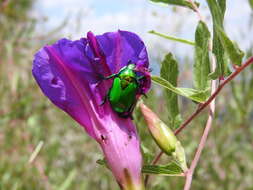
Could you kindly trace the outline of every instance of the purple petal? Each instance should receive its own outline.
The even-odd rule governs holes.
[[[96,106],[96,102],[89,87],[88,81],[92,82],[96,81],[96,77],[93,76],[91,66],[84,54],[84,44],[79,41],[72,42],[68,40],[64,39],[51,46],[47,46],[41,49],[35,56],[33,67],[33,74],[37,82],[46,96],[57,106],[69,114],[86,129],[87,132],[90,136],[95,137],[95,135],[91,118],[97,117],[94,110]]]
[[[99,60],[99,67],[104,71],[101,74],[109,75],[112,74],[110,69],[107,63],[106,62],[106,56],[102,50],[101,49],[98,43],[96,38],[92,32],[88,32],[87,34],[87,38],[91,49],[92,49],[94,55],[97,60]]]
[[[140,144],[138,136],[135,128],[131,120],[112,120],[108,119],[110,120],[105,121],[107,125],[111,126],[112,129],[103,134],[103,139],[100,143],[102,149],[104,153],[107,163],[115,177],[117,181],[123,189],[129,190],[131,189],[142,190],[143,188],[141,172],[142,164],[142,156],[140,150]],[[134,130],[131,131],[125,131],[126,128],[130,128]]]
[[[128,61],[130,60],[138,65],[140,63],[145,67],[147,68],[149,64],[148,61],[148,57],[147,52],[145,46],[143,42],[136,34],[130,32],[124,31],[120,31],[116,32],[111,32],[96,36],[99,46],[106,57],[106,61],[110,68],[112,73],[117,73],[120,69],[126,65],[127,65]]]

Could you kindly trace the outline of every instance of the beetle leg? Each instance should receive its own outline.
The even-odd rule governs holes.
[[[99,79],[104,80],[105,77],[100,73],[97,74],[97,75]]]
[[[101,106],[105,104],[107,99],[107,94],[103,99],[101,103],[98,105]]]
[[[127,118],[131,118],[131,120],[134,120],[132,113],[133,112],[130,112],[126,114],[122,113],[118,113],[118,115],[119,117],[127,119]]]
[[[101,74],[98,74],[98,77],[102,80],[100,81],[105,80],[107,80],[117,76],[117,74],[113,74],[109,76],[106,77]]]
[[[140,80],[144,78],[145,78],[145,76],[141,76],[136,78],[138,79],[136,80]]]
[[[107,80],[115,77],[119,74],[113,74],[109,76],[103,78],[103,80]]]
[[[96,85],[96,86],[100,85],[103,80],[107,80],[117,76],[117,74],[113,74],[109,76],[105,77],[101,74],[98,74],[98,75],[101,80],[98,81]]]
[[[137,103],[137,100],[136,100],[131,107],[129,111],[128,116],[129,117],[132,119],[130,120],[134,120],[133,113],[135,107]]]
[[[152,68],[148,68],[148,72],[152,72],[154,70]]]
[[[98,74],[98,76],[100,80],[98,80],[97,84],[96,82],[96,87],[99,86],[104,79],[105,78],[102,74]]]
[[[131,120],[134,120],[134,118],[131,112],[129,115],[129,116]]]
[[[141,96],[142,94],[145,98],[149,98],[148,97],[145,93],[141,93]]]
[[[131,64],[132,62],[132,60],[128,60],[127,65]]]
[[[145,76],[139,76],[139,78],[138,76],[136,80],[139,86],[140,83],[140,80],[145,78]]]

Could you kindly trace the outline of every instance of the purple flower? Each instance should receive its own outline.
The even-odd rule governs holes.
[[[141,173],[142,161],[139,138],[135,127],[130,118],[121,118],[113,111],[108,100],[103,106],[101,103],[106,95],[112,84],[113,79],[109,80],[101,80],[101,76],[108,76],[119,71],[122,67],[126,66],[129,60],[136,65],[136,70],[137,74],[145,76],[142,81],[137,95],[137,99],[142,93],[146,93],[150,87],[150,76],[148,70],[149,63],[145,46],[141,39],[134,33],[118,30],[120,31],[106,33],[102,35],[95,36],[89,31],[87,37],[76,41],[71,41],[67,39],[62,39],[52,45],[48,45],[39,50],[36,54],[33,63],[33,74],[38,84],[45,95],[58,107],[65,111],[74,119],[83,126],[87,133],[99,143],[102,149],[109,167],[122,189],[128,190],[136,190],[143,189],[142,177]]]

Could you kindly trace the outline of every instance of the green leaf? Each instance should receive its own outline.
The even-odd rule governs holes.
[[[218,1],[217,0],[219,7],[221,11],[222,17],[222,19],[224,19],[226,7],[226,0],[219,0]]]
[[[180,6],[187,7],[193,10],[194,10],[193,6],[192,5],[189,1],[185,0],[149,0],[153,2],[164,3],[171,5],[175,5]],[[199,6],[199,3],[197,2],[193,2],[197,5],[195,6]]]
[[[142,143],[141,144],[141,148],[143,157],[144,163],[150,163],[152,161],[153,157],[153,153]]]
[[[194,74],[194,86],[199,90],[204,90],[208,88],[210,83],[209,84],[209,79],[208,75],[210,72],[210,68],[209,51],[209,47],[210,33],[205,23],[201,21],[199,21],[195,34],[195,41],[196,45],[195,46],[195,53]]]
[[[232,63],[237,65],[241,65],[242,60],[244,56],[244,52],[238,48],[237,44],[236,44],[232,42],[223,30],[223,29],[217,26],[217,28],[216,26],[218,32],[219,38],[221,41]]]
[[[224,0],[219,0],[219,4],[217,1],[218,0],[207,0],[208,5],[211,12],[212,17],[213,21],[213,52],[216,57],[216,69],[213,73],[209,74],[209,76],[211,79],[215,79],[219,77],[222,77],[230,75],[231,73],[230,69],[228,67],[228,58],[224,49],[223,45],[220,40],[218,36],[217,26],[223,28],[223,23],[226,6],[226,1]]]
[[[203,102],[208,98],[208,90],[201,91],[189,88],[179,88],[174,86],[169,82],[162,78],[158,76],[152,76],[152,80],[159,85],[171,91],[172,91],[177,94],[183,96],[192,100],[198,102],[202,103]]]
[[[218,37],[217,31],[215,29],[214,33],[213,42],[213,52],[216,58],[216,67],[215,71],[209,74],[209,78],[213,79],[213,80],[218,78],[221,77],[225,77],[230,75],[231,73],[231,72],[228,66],[228,58],[223,46],[221,42]]]
[[[175,37],[170,36],[160,33],[157,32],[153,30],[149,31],[149,33],[162,37],[166,39],[178,42],[184,43],[189,45],[193,45],[194,47],[195,43],[193,42],[188,40]]]
[[[216,25],[223,27],[223,15],[225,12],[224,8],[226,7],[221,5],[225,3],[222,3],[218,4],[217,1],[218,0],[207,0],[208,5],[211,12],[213,21],[215,24]],[[221,6],[222,8],[224,10],[221,10]]]
[[[249,0],[249,3],[252,9],[253,9],[253,0]]]
[[[166,165],[144,165],[142,169],[143,174],[144,173],[153,174],[161,175],[172,176],[182,176],[180,175],[184,172],[183,171],[179,165],[175,162],[172,162]]]
[[[174,86],[176,87],[177,85],[177,79],[179,71],[178,70],[178,64],[176,60],[174,59],[172,54],[170,53],[166,55],[164,60],[163,60],[161,69],[160,74],[161,77],[169,82]],[[172,129],[175,129],[181,125],[182,119],[179,111],[177,94],[171,91],[166,91],[167,101],[167,103],[169,114],[170,125]]]
[[[217,68],[215,72],[216,73],[210,74],[213,79],[220,76],[226,76],[230,74],[231,73],[227,65],[228,65],[228,57],[232,62],[233,64],[240,65],[242,61],[244,54],[239,48],[239,47],[230,40],[224,31],[223,27],[223,23],[226,6],[226,0],[207,0],[212,16],[214,25],[213,26],[214,30],[213,47],[213,52],[215,55],[217,59]]]

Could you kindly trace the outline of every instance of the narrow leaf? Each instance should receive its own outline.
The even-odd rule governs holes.
[[[144,163],[150,163],[151,162],[153,158],[153,154],[151,150],[147,147],[143,144],[145,143],[141,143],[141,149],[143,157]]]
[[[192,5],[189,1],[185,0],[150,0],[153,2],[165,3],[171,5],[175,5],[180,6],[187,7],[194,10],[193,6]],[[195,6],[199,6],[199,3],[197,2],[193,2],[197,5]]]
[[[214,25],[223,26],[223,15],[225,12],[224,8],[226,7],[222,6],[222,4],[218,4],[217,1],[218,0],[207,0],[208,5],[211,12],[212,17],[213,21],[216,24]],[[221,6],[222,8],[224,10],[221,10]]]
[[[222,29],[223,28],[221,28],[217,26],[217,28],[216,26],[218,32],[219,38],[221,41],[232,63],[237,65],[241,65],[242,59],[244,56],[244,52],[238,48],[237,44],[233,43]]]
[[[168,81],[174,86],[176,87],[177,86],[178,68],[178,64],[176,60],[174,59],[172,54],[170,53],[166,55],[164,60],[163,60],[161,69],[160,74],[160,76],[164,79]],[[182,120],[181,116],[179,111],[177,94],[171,91],[166,91],[167,101],[167,103],[169,114],[170,125],[172,129],[176,129],[181,124]]]
[[[195,43],[193,42],[188,40],[175,37],[170,36],[157,32],[153,30],[152,30],[150,31],[149,32],[149,33],[159,36],[166,39],[178,42],[183,43],[190,45],[193,45],[194,47]]]
[[[158,76],[152,76],[152,80],[159,85],[171,91],[172,91],[177,94],[183,96],[192,100],[198,102],[202,103],[203,102],[208,98],[208,90],[201,91],[189,88],[179,88],[174,86],[169,82],[162,78]]]
[[[196,42],[195,49],[195,55],[194,74],[194,85],[196,89],[200,90],[204,90],[208,88],[209,86],[209,80],[208,75],[210,72],[210,68],[209,51],[209,47],[210,33],[205,23],[204,22],[200,21],[197,27],[195,34],[195,44]]]
[[[222,19],[224,19],[226,7],[226,0],[219,0],[217,1],[221,11],[222,17]]]
[[[223,28],[223,23],[226,5],[226,4],[225,0],[219,0],[219,3],[217,3],[217,0],[207,0],[208,5],[211,12],[212,17],[213,21],[213,52],[216,57],[216,69],[213,73],[209,74],[209,77],[213,79],[220,77],[228,76],[231,72],[228,67],[228,58],[225,52],[223,45],[220,40],[218,36],[217,26]]]
[[[144,165],[142,169],[143,174],[144,173],[153,174],[161,175],[172,176],[182,176],[183,171],[177,163],[173,162],[170,163],[166,165]]]
[[[209,77],[214,80],[220,77],[225,77],[230,75],[231,73],[231,72],[228,66],[228,59],[227,54],[226,54],[223,46],[222,43],[218,37],[218,35],[216,30],[216,28],[214,32],[213,43],[213,52],[216,58],[216,67],[215,71],[209,74]]]

